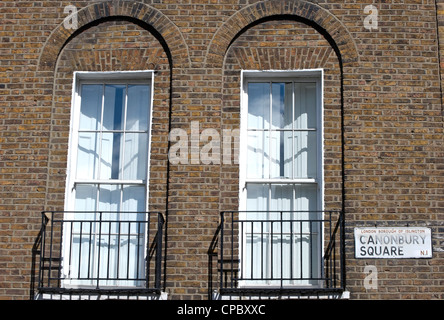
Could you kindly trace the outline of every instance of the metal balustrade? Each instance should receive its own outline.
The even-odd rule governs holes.
[[[160,294],[162,273],[162,249],[164,241],[165,220],[161,213],[145,212],[43,212],[41,230],[40,235],[34,247],[35,258],[38,262],[38,270],[35,288],[39,294],[123,294],[131,295]]]
[[[294,211],[230,211],[221,213],[220,222],[208,252],[209,260],[209,298],[213,296],[215,287],[219,295],[291,295],[340,293],[345,289],[344,255],[344,218],[342,212]]]

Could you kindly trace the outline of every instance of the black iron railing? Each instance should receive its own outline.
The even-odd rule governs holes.
[[[216,287],[219,295],[234,295],[257,294],[264,295],[287,294],[291,295],[333,293],[342,292],[345,286],[344,249],[344,218],[342,212],[273,211],[262,212],[252,211],[245,212],[231,211],[221,213],[220,222],[208,252],[209,260],[209,297],[213,296]]]
[[[165,222],[162,213],[142,212],[43,212],[41,231],[33,251],[36,255],[37,269],[36,283],[35,288],[39,294],[51,293],[66,294],[115,294],[124,293],[129,295],[150,294],[160,294],[161,288],[162,250],[164,239]]]

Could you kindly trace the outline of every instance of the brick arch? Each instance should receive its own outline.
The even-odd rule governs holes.
[[[333,15],[330,12],[316,4],[303,0],[268,0],[255,3],[242,9],[229,18],[218,30],[213,37],[207,51],[206,62],[208,66],[217,67],[221,67],[224,61],[224,57],[232,42],[245,30],[252,26],[264,21],[272,19],[293,19],[302,21],[310,25],[325,36],[335,50],[341,63],[346,66],[351,66],[358,61],[359,57],[356,45],[348,31],[342,23]]]
[[[161,37],[169,51],[167,54],[175,58],[174,63],[181,64],[190,65],[190,60],[187,46],[183,37],[177,26],[163,14],[156,9],[146,4],[139,2],[130,2],[122,0],[109,0],[89,5],[77,11],[77,15],[78,29],[66,29],[63,22],[51,33],[44,46],[40,56],[38,65],[41,71],[49,71],[54,69],[58,57],[61,51],[71,37],[75,36],[78,31],[87,26],[99,21],[111,18],[120,18],[133,20],[138,23],[148,25]]]

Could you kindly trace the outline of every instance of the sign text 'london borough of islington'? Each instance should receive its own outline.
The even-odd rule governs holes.
[[[392,259],[411,258],[432,258],[431,232],[430,228],[416,227],[395,227],[391,228],[355,228],[354,232],[355,242],[355,258],[388,258]]]

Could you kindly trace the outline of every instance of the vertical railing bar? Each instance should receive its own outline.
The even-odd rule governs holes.
[[[111,237],[112,223],[111,218],[109,218],[110,220],[108,223],[108,247],[107,252],[108,250],[107,259],[107,266],[106,279],[109,280],[110,280],[110,264],[111,246]]]
[[[208,283],[207,300],[212,300],[212,291],[213,285],[212,287],[213,277],[213,261],[214,245],[212,241],[209,249],[208,252],[207,251],[209,261],[208,266]]]
[[[165,222],[164,221],[162,216],[160,214],[160,218],[162,218],[162,223],[159,228],[159,233],[157,253],[157,266],[158,274],[156,277],[157,279],[157,283],[156,287],[159,288],[160,288],[161,280],[161,262],[162,246],[163,248],[162,242],[164,229],[163,228]]]
[[[83,225],[83,221],[80,221],[80,225],[79,244],[79,249],[78,268],[78,272],[77,276],[78,280],[80,278],[81,262],[81,256],[82,242],[82,238],[83,232],[82,234]],[[72,264],[71,258],[73,242],[74,242],[73,235],[73,226],[74,222],[72,222],[71,225],[71,230],[70,235],[71,239],[70,243],[71,243],[69,255],[69,275],[71,275],[71,262]]]
[[[146,271],[145,278],[146,284],[145,284],[147,288],[149,287],[150,267],[150,254],[149,250],[150,238],[150,231],[151,215],[148,213],[145,214],[147,215],[145,220],[147,225],[146,226],[146,242],[147,240],[146,247],[146,255],[145,262],[146,260],[145,273]],[[160,217],[160,213],[158,213],[157,220],[158,224],[157,229],[158,231],[161,221]]]
[[[330,254],[329,252],[326,260],[325,263],[326,264],[325,269],[325,280],[328,288],[330,287],[329,280],[328,281],[330,274],[329,270],[330,264]],[[328,227],[324,224],[321,229],[322,231],[321,238],[323,242],[324,240],[324,238],[327,233],[326,229],[324,228]],[[327,249],[328,247],[328,242],[327,244]],[[326,221],[325,219],[324,221]],[[330,240],[329,241],[330,243]]]
[[[145,257],[144,273],[145,277],[145,287],[148,288],[149,286],[148,282],[149,282],[148,274],[149,272],[149,248],[148,250],[149,244],[149,234],[148,229],[149,231],[150,215],[147,213],[145,213],[146,217],[144,218],[145,224],[145,232],[144,237],[146,238],[146,242],[145,246],[146,250]],[[157,219],[159,220],[158,222],[160,222],[160,219],[159,216]]]
[[[337,285],[337,265],[336,267],[337,261],[337,256],[336,239],[336,232],[334,235],[334,270],[335,274],[334,279],[334,285],[335,289]]]
[[[221,274],[220,279],[220,289],[223,289],[223,275],[222,277],[223,271],[223,259],[224,255],[223,251],[224,247],[224,214],[222,211],[220,215],[221,219],[221,240],[220,245],[221,249],[220,256],[220,262],[219,260],[220,266],[220,270]]]
[[[281,236],[280,234],[281,240],[281,246],[280,250],[281,255],[280,268],[280,285],[282,288],[283,284],[283,276],[284,278],[283,269],[283,213],[284,212],[280,211],[280,230]]]
[[[250,225],[251,230],[250,231],[251,237],[251,241],[250,258],[250,262],[251,260],[250,266],[250,270],[251,278],[254,279],[253,266],[254,268],[254,252],[253,248],[254,240],[254,235],[253,230],[254,224],[254,220],[250,222],[251,226]]]
[[[116,268],[116,278],[119,279],[120,279],[120,243],[121,231],[121,227],[122,221],[118,221],[116,222],[117,224],[117,249]]]
[[[162,250],[163,228],[164,223],[163,218],[163,217],[159,212],[158,217],[157,238],[156,247],[155,276],[155,287],[156,289],[160,289],[161,285],[161,264],[162,260],[161,258]]]
[[[327,282],[328,280],[328,286],[330,289],[332,285],[331,276],[331,248],[330,243],[332,243],[331,235],[331,231],[329,234],[329,238],[328,249],[329,249],[327,262],[328,266],[327,267],[328,277]],[[326,232],[331,229],[330,224],[331,226],[331,214],[329,211],[329,217],[327,221],[328,221],[329,224],[328,229],[324,231]]]
[[[321,237],[322,238],[324,242],[323,243],[326,247],[324,259],[324,264],[325,264],[323,272],[325,273],[325,279],[326,287],[328,288],[330,287],[329,280],[329,265],[330,253],[329,248],[330,238],[327,239],[328,232],[327,234],[328,227],[328,220],[327,213],[325,213],[324,216],[324,220],[323,227],[321,228],[325,235],[326,240]]]
[[[336,247],[336,243],[335,232],[332,232],[332,259],[331,263],[332,271],[332,286],[335,287],[336,285]],[[332,219],[332,224],[334,223]],[[333,229],[334,231],[334,228]]]
[[[130,265],[130,242],[131,232],[130,234],[131,226],[131,221],[128,221],[128,235],[127,233],[128,239],[127,237],[128,241],[127,258],[127,271],[126,280],[128,280],[130,279],[129,275]]]
[[[330,267],[330,271],[331,287],[334,288],[335,284],[335,278],[336,274],[335,269],[336,268],[335,263],[336,258],[335,256],[336,252],[335,249],[336,245],[335,232],[335,228],[334,219],[332,215],[332,212],[330,212],[330,223],[332,231],[330,237],[332,245],[331,246],[331,250]]]
[[[261,272],[260,276],[262,280],[264,277],[264,241],[264,235],[263,231],[264,227],[264,221],[260,221],[261,229],[261,239],[260,243],[261,247],[261,251],[260,262]]]
[[[270,249],[271,247],[270,253],[271,251],[270,258],[270,263],[271,261],[270,270],[270,279],[274,279],[273,274],[273,241],[273,235],[274,237],[273,228],[273,222],[272,220],[270,221],[271,225],[271,238],[269,244],[270,242]]]
[[[330,280],[330,287],[332,288],[334,285],[334,245],[335,247],[334,235],[331,230],[332,228],[332,221],[331,212],[329,212],[330,234],[330,242],[331,244],[330,249],[329,264],[330,268],[329,269],[330,277],[329,282]]]
[[[317,257],[319,264],[317,271],[317,275],[319,276],[318,285],[324,278],[325,273],[324,270],[324,265],[325,265],[323,257],[323,251],[325,243],[324,242],[323,230],[322,230],[324,226],[324,217],[323,213],[321,213],[322,217],[319,222],[318,224],[319,236],[317,239],[316,247],[319,252]]]
[[[43,267],[45,266],[46,256],[47,236],[47,227],[50,220],[52,225],[54,218],[54,217],[50,211],[49,213],[51,217],[45,224],[44,231],[44,244],[42,248],[42,252],[41,253],[42,257],[41,262],[42,260],[42,265]],[[41,286],[44,286],[44,282],[45,282],[44,278],[45,274],[43,269],[42,267],[42,275],[41,282]],[[47,276],[49,277],[49,273]],[[50,243],[49,244],[50,246]]]
[[[97,289],[99,288],[100,270],[101,249],[101,241],[102,223],[102,212],[99,212],[99,233],[98,248],[97,267],[96,281],[96,285]]]
[[[339,215],[340,223],[340,243],[341,255],[340,259],[341,267],[341,288],[345,290],[345,283],[346,279],[345,270],[345,213],[340,211]]]
[[[51,225],[50,238],[50,247],[49,257],[48,276],[48,287],[52,286],[50,285],[51,281],[52,265],[52,256],[53,242],[54,224],[54,212],[52,212],[52,217],[53,217]]]
[[[293,280],[293,220],[291,216],[289,220],[290,226],[290,257],[289,261],[290,273],[290,278],[292,282]]]
[[[336,253],[336,244],[335,237],[336,235],[334,233],[333,238],[334,236],[333,245],[333,264],[332,262],[333,268],[333,286],[336,287],[336,278],[337,274],[336,269],[336,260],[337,262]]]
[[[140,279],[140,273],[139,275],[140,269],[139,271],[140,267],[140,230],[141,222],[139,221],[137,221],[137,246],[136,257],[137,261],[136,272],[135,278],[136,276],[136,281],[139,281]]]
[[[309,254],[310,258],[309,257],[310,263],[309,265],[310,279],[313,279],[313,254],[314,256],[313,247],[313,236],[314,238],[313,229],[312,222],[313,222],[310,218],[309,220],[309,236],[308,240],[310,244],[310,250]]]
[[[39,269],[38,278],[38,286],[43,286],[44,280],[44,263],[45,253],[44,255],[46,242],[45,240],[46,236],[46,227],[49,219],[46,216],[45,212],[42,212],[42,233],[40,253]]]
[[[89,224],[89,240],[88,251],[88,255],[87,274],[87,278],[90,279],[91,279],[91,273],[93,265],[91,265],[95,262],[91,262],[91,250],[93,249],[92,246],[93,243],[92,238],[93,221],[90,221]]]
[[[239,219],[239,226],[240,230],[239,235],[240,233],[240,250],[239,257],[240,257],[244,260],[247,260],[245,256],[244,258],[244,249],[245,251],[244,244],[244,222]],[[245,261],[244,261],[242,265],[241,272],[239,279],[245,279],[246,271],[245,265]],[[248,240],[246,234],[245,237],[245,244]]]
[[[329,245],[329,239],[327,242],[327,234],[325,231],[327,227],[327,223],[326,216],[324,213],[323,218],[324,216],[320,229],[320,241],[321,247],[320,245],[321,250],[325,248],[321,261],[322,265],[321,266],[321,276],[325,282],[325,286],[328,287],[328,269],[329,249],[328,251]]]
[[[302,233],[303,227],[303,220],[300,220],[300,258],[300,277],[301,279],[305,278],[303,276],[303,231]]]
[[[326,227],[327,229],[326,222],[329,221],[325,219],[325,215],[323,223],[324,222],[321,228],[321,238],[323,242],[323,245],[326,245],[326,249],[325,254],[323,261],[324,265],[322,270],[323,276],[324,274],[325,282],[328,289],[330,287],[329,282],[329,253],[328,248],[329,250],[329,244],[325,242],[323,233],[324,233]],[[330,238],[329,241],[327,242],[330,242]]]
[[[233,280],[234,278],[234,212],[232,212],[231,215],[231,255],[230,260],[231,258],[230,267],[230,276],[231,274],[230,281],[230,287],[233,288],[234,286]]]
[[[135,269],[136,273],[134,276],[129,278],[132,279],[134,278],[135,282],[138,278],[139,262],[139,236],[140,228],[140,224],[137,220],[134,222],[136,227],[135,234],[134,236],[137,237],[137,242],[135,250],[135,255],[136,255],[135,259],[136,267]],[[130,254],[129,259],[132,259],[133,256],[131,255]],[[129,243],[130,245],[130,240]]]
[[[63,233],[63,220],[62,220],[60,229],[59,246],[59,254],[58,256],[59,262],[57,275],[58,279],[58,285],[60,286],[61,277],[62,271],[62,251]]]

